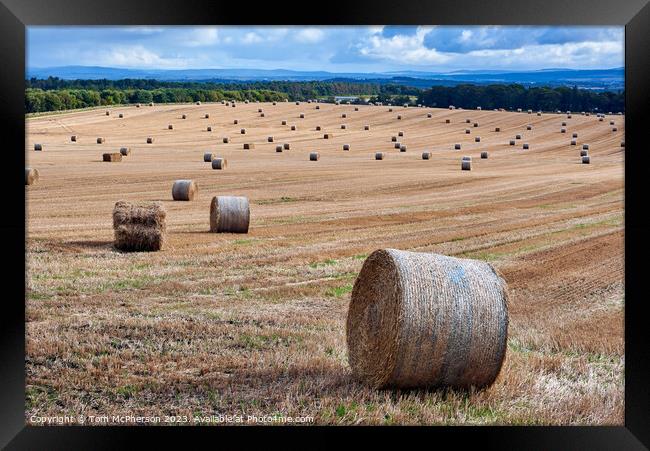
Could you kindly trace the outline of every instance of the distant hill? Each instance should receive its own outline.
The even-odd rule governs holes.
[[[415,71],[403,71],[380,73],[336,73],[324,71],[297,71],[280,69],[272,70],[250,69],[193,69],[175,70],[153,69],[127,69],[93,66],[64,66],[45,68],[28,68],[27,78],[46,78],[50,76],[68,80],[83,79],[95,80],[100,79],[116,80],[121,79],[153,79],[163,81],[199,81],[220,82],[263,81],[322,81],[326,80],[374,82],[383,84],[392,83],[422,88],[430,87],[435,85],[452,86],[462,83],[489,84],[500,83],[508,84],[516,83],[528,86],[560,86],[565,85],[597,90],[624,90],[624,68],[591,70],[543,69],[545,70],[512,72],[504,71],[458,71],[446,73],[435,73]]]

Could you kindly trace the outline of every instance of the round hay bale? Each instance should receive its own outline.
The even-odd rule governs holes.
[[[400,116],[399,114],[397,117],[397,120],[401,120],[402,118],[401,114]]]
[[[168,127],[169,130],[173,130],[174,127],[173,124],[169,124]]]
[[[284,143],[283,146],[284,149],[286,150],[290,150],[290,143]]]
[[[354,111],[359,111],[359,109],[360,108],[356,107],[355,106]]]
[[[457,143],[454,145],[454,149],[456,150],[460,150],[461,148],[461,144]]]
[[[274,142],[274,140],[273,136],[268,136],[267,141],[270,142]]]
[[[71,138],[71,142],[75,142],[77,141],[77,137],[76,135],[72,135]]]
[[[431,118],[432,116],[432,114],[431,113],[427,113],[427,118]]]
[[[431,152],[428,152],[426,151],[422,153],[422,159],[425,160],[429,160],[431,157]]]
[[[613,127],[612,130],[612,132],[617,132],[618,128],[617,130],[617,127]]]
[[[528,109],[527,112],[528,114],[532,114],[532,110]]]
[[[388,112],[393,112],[393,109],[391,108],[389,108]]]
[[[573,134],[572,132],[572,138],[576,138],[578,137],[578,133],[574,132]]]
[[[204,118],[206,119],[210,118],[210,117],[209,113],[205,113]]]
[[[193,180],[185,179],[175,181],[172,187],[172,196],[173,200],[178,201],[193,201],[198,195],[198,186]],[[204,157],[205,160],[205,154]]]
[[[206,131],[208,132],[212,132],[212,128],[211,126],[207,126],[207,127]]]
[[[41,144],[34,144],[34,151],[42,151],[43,149],[43,145]]]
[[[317,105],[316,104],[315,109],[319,110],[317,109],[320,109],[320,107],[321,106]]]
[[[403,144],[402,144],[399,149],[400,149],[400,152],[406,152],[407,150],[407,146]]]
[[[471,124],[471,120],[468,118],[464,121],[469,124],[470,122]]]
[[[305,114],[303,113],[302,112],[299,116],[299,118],[305,118]]]
[[[331,133],[325,133],[323,137],[325,139],[331,139],[333,138],[333,134]]]
[[[568,119],[572,118],[572,115],[568,114],[570,115],[567,115],[567,118],[570,118]]]
[[[260,113],[260,117],[265,117],[265,113]]]
[[[127,147],[121,147],[120,150],[121,155],[124,156],[129,156],[131,152],[131,149]]]
[[[115,153],[104,153],[103,156],[103,161],[106,162],[118,162],[122,161],[122,154],[119,152]]]
[[[106,140],[102,137],[98,137],[96,140],[97,144],[103,144],[105,141]]]
[[[275,102],[272,102],[272,105],[275,106],[277,105],[277,102],[273,101]]]
[[[481,106],[476,106],[478,107],[475,109],[480,110],[482,109]]]
[[[517,134],[515,138],[516,139],[518,140],[523,138],[522,137],[520,134]]]
[[[396,137],[398,136],[392,136],[391,139],[392,142],[396,142],[398,138]]]
[[[224,142],[222,143],[229,143],[230,139],[229,141],[229,137],[223,137],[222,141]]]
[[[321,126],[317,125],[319,126],[316,126],[315,130],[317,131],[321,131]]]
[[[234,119],[233,122],[234,125],[237,125],[238,123],[238,119]]]
[[[343,150],[345,151],[349,151],[350,149],[350,145],[348,144],[344,144],[343,146]]]
[[[383,152],[376,152],[375,155],[375,160],[382,160],[384,159],[386,154]]]
[[[296,105],[300,105],[300,102],[298,101],[295,102]]]
[[[480,142],[481,140],[480,136],[476,136],[475,138],[475,142]]]
[[[532,125],[527,125],[527,130],[532,130]]]
[[[244,143],[243,145],[243,149],[246,150],[250,150],[255,148],[255,147],[254,143]]]
[[[152,144],[153,142],[153,137],[148,137],[146,141],[147,144]]]
[[[562,133],[566,133],[566,129],[565,128],[561,128],[560,132]]]
[[[201,103],[202,102],[198,101],[197,100],[196,105],[201,105]]]
[[[537,116],[542,116],[542,112],[537,112]]]
[[[246,130],[247,129],[244,128],[240,129],[240,134],[246,134]]]
[[[582,149],[585,150],[589,150],[589,144],[583,144]]]
[[[602,116],[600,119],[599,117],[599,122],[602,122],[603,120]]]
[[[281,123],[281,125],[287,125],[287,121],[285,120],[284,119]]]
[[[623,140],[620,144],[620,147],[625,147],[625,143]]]
[[[114,246],[119,250],[130,252],[137,251],[157,251],[162,249],[165,240],[166,220],[166,212],[162,204],[158,202],[148,203],[132,203],[119,200],[115,205],[113,212]]]
[[[500,127],[495,127],[495,131],[494,129],[495,132],[500,132],[501,131]]]
[[[276,148],[276,152],[283,152],[283,146],[281,145],[277,145]]]
[[[479,123],[478,122],[474,122],[473,125],[473,127],[478,127],[479,125]]]
[[[290,129],[291,131],[295,131],[297,129],[296,125],[291,125]]]
[[[341,124],[340,128],[342,129],[346,129],[347,127],[347,125],[345,124]]]
[[[204,162],[211,162],[212,160],[213,154],[210,152],[205,152],[203,158],[204,158]]]
[[[524,143],[522,147],[524,150],[528,150],[529,149],[529,145],[528,143]]]
[[[347,114],[346,113],[342,113],[344,114],[341,114],[341,118],[347,118]]]
[[[472,157],[470,156],[464,156],[460,159],[463,161],[463,160],[466,161],[471,161],[472,159]]]
[[[448,109],[450,110],[454,110],[456,108],[452,105],[449,105]]]
[[[39,179],[40,175],[38,170],[33,168],[26,167],[25,170],[25,185],[31,185],[36,183]]]
[[[215,196],[212,200],[210,206],[210,232],[217,233],[248,233],[250,218],[250,211],[248,198],[244,197],[228,196]]]
[[[110,114],[110,111],[106,111],[105,114],[107,116],[111,115]]]
[[[446,123],[450,123],[450,119],[446,119],[445,123],[446,121]]]
[[[262,107],[261,109],[260,107],[258,110],[258,113],[262,113],[263,111]]]
[[[318,161],[320,157],[320,156],[318,152],[310,152],[309,157],[310,161]]]
[[[181,117],[182,119],[186,119],[187,117],[186,113],[185,115],[184,113]]]
[[[517,112],[522,112],[522,109],[521,108],[517,108]]]
[[[465,134],[470,134],[471,132],[471,130],[469,129],[465,129]]]
[[[580,156],[587,156],[588,154],[588,150],[586,150],[582,149],[580,152]]]
[[[561,124],[563,127],[567,125],[567,122],[563,121]]]
[[[149,104],[150,107],[153,107],[154,105],[153,101],[152,103],[151,101]]]
[[[118,118],[123,118],[123,116],[124,118],[123,113],[119,113]]]
[[[514,146],[515,144],[515,140],[510,140],[509,143],[509,145]]]
[[[586,155],[584,157],[583,155],[581,159],[582,163],[583,164],[590,164],[590,156]]]
[[[481,159],[488,159],[488,152],[486,151],[482,151],[480,155]]]
[[[224,158],[214,158],[211,163],[212,169],[218,170],[222,170],[226,168],[227,166],[227,160]]]
[[[364,130],[369,130],[369,125],[365,125],[364,128]]]
[[[577,145],[577,140],[573,139],[572,139],[570,143],[572,145]]]
[[[399,131],[398,134],[398,136],[404,136],[404,132],[403,131]]]
[[[394,148],[397,149],[401,149],[401,143],[399,142],[397,142],[394,144]]]
[[[461,170],[471,170],[471,160],[467,160],[463,159],[461,162]]]

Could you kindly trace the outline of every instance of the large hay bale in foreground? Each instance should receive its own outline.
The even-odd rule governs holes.
[[[132,203],[119,200],[115,205],[113,213],[114,245],[117,249],[124,251],[157,251],[163,248],[166,225],[166,211],[160,202],[144,203]]]
[[[116,153],[104,153],[103,156],[103,161],[106,162],[118,162],[122,161],[122,153],[118,152]]]
[[[37,182],[40,176],[39,171],[36,169],[27,167],[26,169],[25,167],[25,185],[31,185]]]
[[[226,168],[227,166],[227,160],[224,158],[214,158],[211,163],[212,169],[218,170],[222,170]]]
[[[374,252],[366,259],[354,285],[347,317],[346,329],[349,363],[354,377],[375,388],[406,388],[448,386],[454,387],[487,386],[494,382],[501,368],[507,347],[508,312],[506,283],[489,263],[428,253],[419,253],[390,249],[382,249]]]
[[[248,233],[250,217],[249,201],[247,197],[225,196],[214,196],[211,202],[210,209],[210,232],[219,233]]]
[[[310,152],[309,157],[310,161],[318,161],[320,157],[320,156],[319,152]]]
[[[176,180],[172,187],[172,196],[173,200],[178,201],[193,201],[198,195],[198,186],[193,180],[185,179],[180,180]]]

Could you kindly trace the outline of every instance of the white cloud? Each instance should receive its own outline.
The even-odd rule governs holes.
[[[183,41],[184,45],[191,47],[196,47],[207,46],[215,44],[219,42],[219,34],[217,28],[213,27],[200,27],[191,31],[191,32],[187,37],[185,41]]]
[[[316,28],[305,28],[296,33],[295,38],[296,41],[304,43],[317,43],[323,40],[324,36],[324,32],[320,29]]]
[[[254,32],[249,32],[244,35],[244,36],[241,41],[244,44],[252,44],[259,43],[263,41],[263,38],[258,34]]]
[[[431,29],[428,27],[419,27],[414,35],[396,35],[390,38],[384,37],[378,34],[373,34],[366,38],[358,48],[360,54],[367,57],[379,60],[387,60],[394,63],[399,63],[416,65],[435,64],[442,64],[448,60],[449,56],[440,53],[433,49],[426,48],[423,43],[424,37]]]
[[[187,61],[182,58],[164,58],[142,46],[120,46],[105,51],[101,51],[90,56],[84,57],[88,60],[98,61],[101,65],[119,67],[133,67],[144,68],[148,67],[157,68],[181,68],[187,66]]]

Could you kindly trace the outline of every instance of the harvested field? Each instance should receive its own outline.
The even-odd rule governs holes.
[[[283,119],[297,117],[305,107],[289,102],[238,104],[236,109],[217,103],[117,107],[64,113],[27,119],[26,166],[39,169],[39,183],[27,187],[26,421],[33,415],[170,415],[194,417],[221,414],[311,416],[316,424],[624,424],[624,302],[623,217],[624,117],[617,121],[618,130],[592,116],[483,111],[471,110],[481,142],[464,133],[467,111],[440,109],[400,108],[406,153],[394,148],[395,115],[383,107],[321,104],[302,119],[297,131],[280,125]],[[345,322],[352,286],[366,256],[382,247],[486,260],[500,271],[509,286],[509,328],[505,362],[494,384],[483,390],[374,390],[353,379],[347,359]],[[117,201],[161,201],[167,213],[165,247],[156,253],[121,253],[113,248],[112,208]],[[210,200],[215,196],[244,196],[250,200],[250,227],[247,234],[210,233]],[[201,191],[195,202],[173,202],[169,186],[180,178],[195,180]],[[123,145],[134,152],[120,164],[103,164],[95,137],[106,137],[102,152],[118,152]],[[577,150],[557,127],[565,119],[567,133],[578,132],[577,145],[589,143],[590,164],[581,164]],[[207,151],[229,160],[228,171],[215,171],[199,157]],[[460,171],[460,156],[472,156],[472,171]],[[519,133],[531,150],[508,144]],[[291,152],[275,153],[277,142],[291,142]],[[219,134],[205,133],[205,113]],[[307,158],[316,148],[322,159],[316,164]],[[347,113],[347,129],[339,129],[342,113]],[[374,152],[386,152],[386,161],[375,161]],[[42,143],[47,152],[34,152],[34,143]],[[162,133],[173,120],[174,133]],[[245,143],[254,144],[253,152],[242,150]],[[422,162],[422,152],[430,152],[429,162]],[[145,144],[147,136],[155,136],[155,144]],[[462,154],[453,147],[462,143]]]

